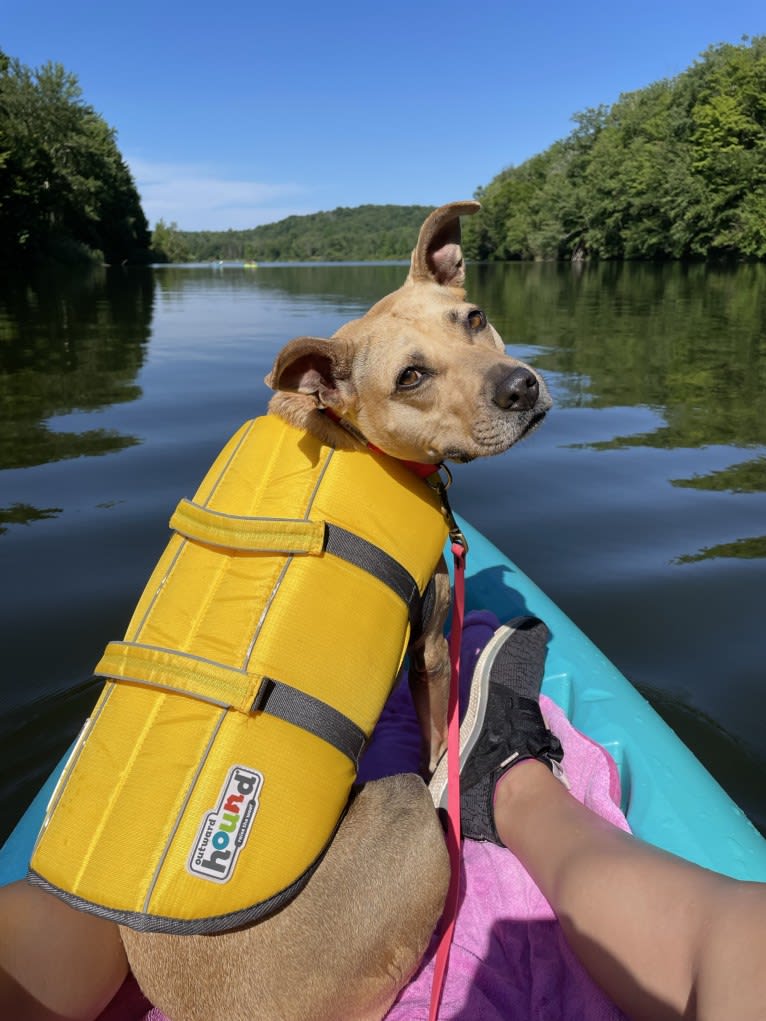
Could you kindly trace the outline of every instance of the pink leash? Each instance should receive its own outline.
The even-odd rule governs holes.
[[[467,545],[461,533],[456,529],[452,536],[452,551],[454,559],[454,590],[453,613],[449,645],[451,676],[448,709],[448,735],[447,758],[448,794],[446,828],[446,840],[450,860],[451,874],[442,920],[442,926],[436,953],[429,1016],[429,1021],[436,1021],[438,1013],[456,921],[460,883],[460,787],[459,722],[460,656],[465,598],[465,565]]]

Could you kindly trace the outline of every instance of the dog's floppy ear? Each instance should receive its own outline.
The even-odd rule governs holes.
[[[416,246],[412,253],[409,281],[414,282],[431,280],[445,286],[463,286],[465,273],[461,243],[460,216],[476,214],[481,205],[475,201],[464,201],[447,204],[433,211],[422,225]]]
[[[289,342],[278,354],[271,371],[265,378],[266,385],[277,391],[313,395],[319,405],[337,409],[347,404],[353,389],[349,381],[352,360],[349,347],[341,340],[329,340],[311,337],[299,337]]]

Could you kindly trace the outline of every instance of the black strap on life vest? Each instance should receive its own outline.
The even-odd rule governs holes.
[[[364,570],[391,588],[403,601],[407,607],[412,628],[420,621],[422,600],[416,581],[402,565],[382,549],[356,534],[341,527],[328,523],[326,527],[325,551],[346,561]]]
[[[268,677],[264,677],[252,705],[252,711],[262,711],[300,727],[334,746],[357,764],[366,743],[365,733],[349,718],[326,703],[293,687]]]
[[[111,642],[99,666],[111,680],[154,686],[246,712],[263,712],[295,725],[328,742],[357,763],[366,742],[365,733],[348,717],[330,705],[277,678],[263,677],[254,697],[248,695],[243,671],[176,650],[148,646],[140,642]],[[182,500],[170,523],[186,540],[251,553],[279,551],[284,556],[333,555],[362,570],[384,584],[404,603],[409,617],[411,638],[418,638],[422,632],[425,611],[433,605],[433,582],[421,594],[416,581],[404,566],[379,546],[342,527],[328,522],[261,518],[223,514]]]
[[[357,764],[366,743],[365,733],[346,716],[324,702],[274,678],[264,677],[252,706],[252,711],[262,711],[296,725],[333,745]],[[367,572],[389,587],[407,606],[412,634],[417,637],[422,632],[425,596],[433,605],[434,585],[430,583],[422,597],[415,580],[401,564],[379,547],[358,535],[339,526],[327,522],[324,552],[337,557]]]

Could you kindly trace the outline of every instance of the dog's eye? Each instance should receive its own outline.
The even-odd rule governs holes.
[[[397,378],[397,388],[404,390],[413,389],[420,385],[425,375],[422,370],[414,366],[409,366],[402,370]]]
[[[467,320],[469,326],[471,330],[476,331],[483,329],[487,326],[487,319],[485,313],[479,309],[474,309],[468,313]]]

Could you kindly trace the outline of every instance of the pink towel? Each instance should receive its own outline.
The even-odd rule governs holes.
[[[464,842],[461,900],[439,1016],[442,1021],[551,1021],[618,1021],[624,1017],[588,976],[567,945],[550,906],[514,856],[503,847],[469,840]],[[613,761],[607,752],[574,729],[560,709],[543,695],[540,702],[549,725],[565,748],[564,766],[574,796],[624,831],[629,828],[619,808],[619,778]],[[405,679],[391,696],[362,764],[359,779],[368,780],[395,772],[418,770],[419,732]],[[431,948],[420,969],[389,1012],[386,1021],[419,1021],[428,1017],[433,965]],[[98,1021],[168,1021],[165,1015],[144,998],[133,979],[129,978]],[[499,622],[493,614],[483,611],[466,615],[461,662],[462,687],[467,687],[477,656]]]
[[[496,845],[468,840],[464,841],[461,899],[439,1015],[443,1021],[513,1021],[615,1021],[624,1017],[592,981],[569,949],[551,907],[512,853]],[[620,828],[629,829],[613,797],[620,790],[616,768],[609,754],[573,729],[559,708],[543,695],[540,702],[549,725],[565,748],[564,766],[574,796]],[[421,968],[387,1015],[387,1021],[419,1021],[428,1017],[433,964],[431,948]]]

